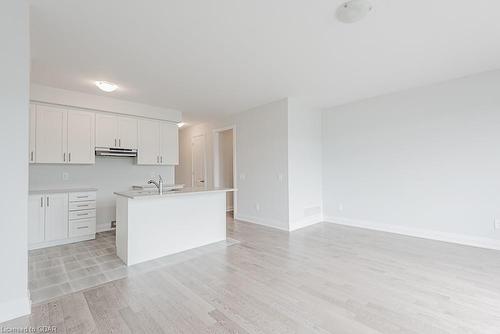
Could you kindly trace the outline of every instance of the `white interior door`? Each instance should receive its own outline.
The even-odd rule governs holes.
[[[50,241],[64,239],[68,237],[68,193],[62,194],[53,194],[45,196],[45,241]]]
[[[65,110],[58,108],[38,105],[36,109],[36,148],[37,146],[36,162],[41,163],[66,163],[67,127],[67,113]]]
[[[206,173],[205,168],[206,163],[205,140],[205,136],[201,135],[192,138],[192,183],[193,187],[200,187],[205,186],[206,182]]]
[[[34,164],[36,157],[35,147],[36,139],[36,105],[32,104],[30,104],[29,123],[29,162]]]
[[[179,162],[179,155],[178,132],[178,125],[167,122],[160,122],[160,164],[165,165],[177,165]]]
[[[68,162],[72,164],[91,164],[95,162],[94,128],[95,120],[95,114],[90,112],[84,112],[70,111],[68,114],[68,125],[67,129],[68,135]]]
[[[101,114],[97,114],[96,117],[96,139],[95,139],[97,147],[118,147],[118,118],[117,116]]]
[[[31,244],[42,242],[45,240],[45,219],[44,206],[45,200],[44,195],[30,195],[28,203],[28,243]]]
[[[133,149],[137,149],[138,145],[138,123],[137,119],[125,117],[119,117],[118,145],[120,148]]]
[[[138,142],[138,150],[137,163],[144,165],[155,165],[160,163],[160,144],[159,121],[141,120],[139,122],[139,129],[138,133],[139,137]]]

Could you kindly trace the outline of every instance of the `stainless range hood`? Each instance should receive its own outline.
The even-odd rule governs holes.
[[[95,155],[98,156],[120,157],[136,157],[137,155],[137,150],[135,149],[112,148],[110,148],[96,147],[95,151]]]

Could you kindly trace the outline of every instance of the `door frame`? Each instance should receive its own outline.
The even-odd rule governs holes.
[[[194,181],[194,152],[193,148],[194,144],[194,139],[199,137],[203,137],[204,139],[203,152],[203,156],[204,174],[205,186],[207,186],[207,156],[206,151],[207,145],[206,138],[205,134],[199,134],[191,137],[191,187],[194,187],[195,182]]]
[[[237,190],[237,161],[236,138],[237,134],[235,125],[231,125],[226,127],[214,129],[213,132],[213,173],[214,187],[220,186],[220,177],[219,179],[220,163],[219,146],[220,138],[220,133],[228,130],[232,130],[233,138],[233,188]],[[233,191],[233,215],[236,219],[237,213],[237,200],[236,191]]]

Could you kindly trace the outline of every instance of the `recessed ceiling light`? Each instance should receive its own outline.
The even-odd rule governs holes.
[[[372,11],[372,4],[367,0],[351,0],[344,3],[338,7],[336,14],[338,20],[345,23],[351,23],[356,22],[360,20],[366,16],[368,12]]]
[[[186,124],[183,122],[181,122],[177,124],[178,128],[180,128],[184,126]]]
[[[111,92],[115,91],[118,87],[116,84],[104,81],[96,81],[95,83],[97,87],[103,91],[107,92]]]

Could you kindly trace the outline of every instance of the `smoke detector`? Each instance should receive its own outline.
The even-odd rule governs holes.
[[[365,17],[372,9],[371,3],[367,0],[351,0],[344,3],[337,8],[336,15],[338,20],[344,23],[353,23],[358,21]]]

